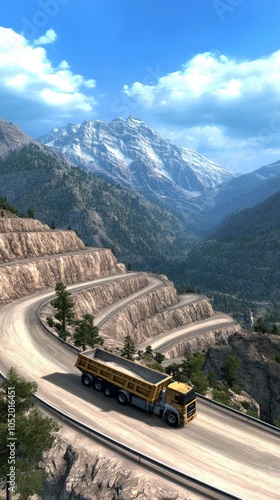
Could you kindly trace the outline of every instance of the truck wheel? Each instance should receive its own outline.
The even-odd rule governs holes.
[[[103,383],[102,379],[99,379],[99,378],[95,380],[94,383],[94,389],[97,391],[102,391],[103,389]]]
[[[128,403],[128,399],[125,393],[121,391],[120,392],[119,391],[117,395],[117,399],[119,403],[119,404],[124,405],[126,405]]]
[[[104,390],[104,395],[107,397],[111,397],[112,393],[112,391],[110,387],[108,386],[106,386]]]
[[[90,376],[86,374],[83,374],[82,377],[82,382],[85,386],[90,387],[92,383],[92,380]]]
[[[176,414],[172,412],[169,412],[166,416],[166,421],[168,425],[172,427],[176,427],[178,424],[178,419]]]

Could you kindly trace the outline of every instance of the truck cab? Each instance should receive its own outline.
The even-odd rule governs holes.
[[[176,409],[180,417],[180,423],[185,426],[195,418],[196,414],[196,396],[194,391],[191,386],[183,383],[174,381],[170,383],[167,387],[166,392],[166,398],[165,400],[166,404]]]

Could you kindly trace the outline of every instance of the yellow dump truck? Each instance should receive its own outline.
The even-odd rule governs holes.
[[[191,386],[180,382],[173,381],[171,376],[157,371],[132,361],[113,354],[105,350],[98,347],[91,350],[79,353],[75,366],[82,372],[81,382],[88,387],[93,386],[95,390],[103,392],[106,397],[115,396],[120,404],[123,405],[130,403],[148,412],[157,414],[167,422],[170,426],[175,427],[180,424],[185,426],[195,418],[196,414],[196,396]]]

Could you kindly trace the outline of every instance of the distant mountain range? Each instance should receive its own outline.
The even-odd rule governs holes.
[[[11,123],[0,120],[0,196],[5,196],[21,213],[33,208],[36,216],[46,223],[76,229],[86,244],[111,247],[116,251],[118,258],[135,267],[166,273],[171,279],[210,290],[217,289],[264,298],[271,291],[276,294],[279,272],[279,223],[280,161],[261,168],[249,174],[236,176],[195,152],[174,146],[170,141],[162,138],[145,123],[133,116],[126,120],[118,119],[106,124],[97,120],[55,129],[37,141],[28,137],[17,127]]]
[[[93,246],[105,246],[113,249],[120,260],[135,267],[161,270],[166,268],[166,263],[176,258],[176,253],[180,254],[190,247],[189,235],[181,222],[169,212],[135,193],[120,187],[75,166],[63,155],[29,138],[16,126],[0,120],[0,196],[4,197],[22,213],[27,213],[28,209],[34,210],[36,217],[52,226],[75,229],[86,244]]]
[[[107,124],[100,121],[86,121],[79,125],[70,124],[65,127],[53,129],[49,134],[39,137],[38,141],[65,155],[76,165],[135,192],[154,202],[163,206],[180,218],[185,222],[189,221],[192,211],[192,200],[210,188],[213,188],[233,178],[232,174],[196,152],[175,146],[168,140],[163,138],[144,122],[135,117],[131,116],[126,120],[118,118]]]
[[[187,227],[187,231],[204,236],[208,234],[229,214],[255,205],[280,190],[280,161],[261,168],[252,173],[236,176],[194,151],[176,146],[160,136],[144,122],[131,115],[127,120],[118,118],[107,124],[101,121],[86,121],[79,125],[70,124],[66,127],[56,128],[49,133],[40,137],[38,141],[65,155],[76,165],[143,196],[166,209],[178,217]]]

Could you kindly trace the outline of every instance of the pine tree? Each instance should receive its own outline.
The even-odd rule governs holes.
[[[103,345],[104,341],[103,337],[99,335],[99,331],[98,327],[94,325],[94,316],[90,314],[84,314],[82,320],[75,321],[74,341],[75,345],[79,347],[81,346],[84,351],[87,345],[91,346],[93,348],[95,344]]]
[[[43,457],[43,452],[51,448],[55,440],[54,432],[58,431],[59,427],[55,420],[43,416],[36,406],[34,396],[38,385],[34,382],[28,382],[17,374],[15,369],[11,368],[7,375],[7,380],[0,384],[0,477],[6,477],[6,499],[11,498],[13,493],[20,493],[20,500],[25,500],[31,495],[42,492],[47,475],[40,464]]]
[[[120,355],[128,359],[132,359],[136,351],[134,342],[133,341],[130,335],[127,335],[124,340],[124,347]]]
[[[57,282],[55,289],[57,298],[51,301],[52,306],[58,311],[55,315],[55,319],[58,321],[53,323],[53,325],[56,329],[60,337],[65,338],[68,334],[67,329],[67,325],[72,325],[74,321],[74,314],[73,310],[74,302],[71,298],[71,293],[67,291],[66,287],[63,282]]]

